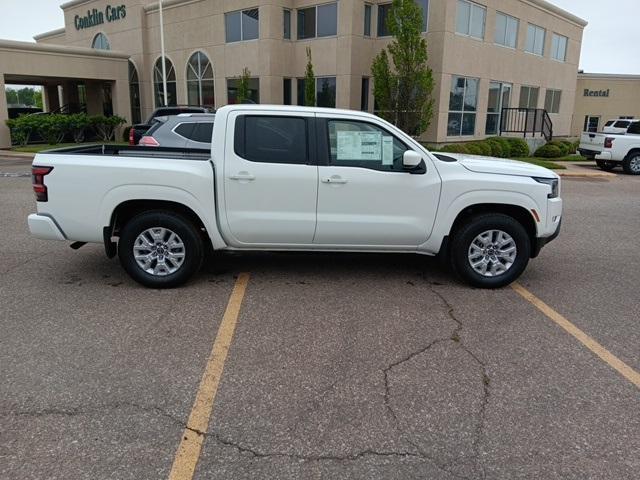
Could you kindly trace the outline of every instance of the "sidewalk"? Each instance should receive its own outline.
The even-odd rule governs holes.
[[[617,173],[601,171],[596,165],[594,161],[576,162],[565,162],[559,161],[557,162],[553,162],[565,167],[565,170],[553,170],[559,175],[563,177],[592,178],[601,178],[610,180],[618,176]]]

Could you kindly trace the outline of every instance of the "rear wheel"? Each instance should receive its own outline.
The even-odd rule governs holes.
[[[153,288],[172,288],[184,283],[200,269],[204,255],[203,240],[198,230],[190,221],[179,215],[163,211],[152,211],[139,214],[126,223],[122,230],[118,246],[118,253],[122,266],[133,279],[145,286]]]
[[[450,258],[453,269],[457,275],[470,285],[481,288],[498,288],[509,284],[518,278],[527,266],[531,253],[531,241],[525,228],[516,220],[508,215],[500,214],[484,214],[473,217],[463,224],[455,233],[452,240]]]
[[[626,174],[635,175],[640,175],[640,151],[636,151],[629,154],[622,163],[623,169]]]
[[[596,163],[599,168],[604,171],[610,171],[614,169],[616,167],[617,163],[615,162],[603,160],[596,160]]]

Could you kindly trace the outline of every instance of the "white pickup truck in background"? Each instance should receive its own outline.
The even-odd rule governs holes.
[[[562,211],[558,176],[549,170],[526,163],[428,152],[417,141],[378,117],[363,112],[283,106],[238,105],[219,108],[215,119],[211,151],[139,147],[92,146],[63,149],[38,154],[33,163],[33,186],[37,200],[37,213],[28,217],[31,234],[39,238],[74,242],[76,248],[87,242],[104,243],[108,257],[116,256],[132,278],[144,285],[156,288],[180,286],[200,268],[207,251],[314,251],[414,253],[446,257],[457,274],[472,285],[487,288],[501,287],[515,280],[544,245],[559,234]]]
[[[632,122],[628,128],[626,133],[621,134],[603,133],[583,132],[580,140],[579,151],[582,155],[595,160],[599,168],[606,171],[612,170],[617,166],[622,166],[625,173],[633,175],[640,175],[640,122]]]

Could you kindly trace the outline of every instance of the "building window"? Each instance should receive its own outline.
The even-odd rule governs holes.
[[[225,13],[226,42],[229,43],[241,41],[259,39],[259,12],[258,8],[247,10]]]
[[[562,92],[558,90],[547,89],[545,97],[545,109],[548,113],[552,113],[556,114],[559,113],[560,107],[561,96]]]
[[[235,104],[239,102],[237,97],[240,80],[241,79],[235,78],[231,79],[227,79],[227,88],[228,104]],[[249,98],[244,100],[244,103],[252,103],[259,104],[259,78],[249,78]]]
[[[527,40],[525,48],[525,51],[536,55],[543,56],[544,52],[544,48],[545,38],[546,32],[544,28],[532,24],[528,24],[527,36]]]
[[[361,84],[361,111],[369,111],[369,87],[370,79],[367,77],[363,77]]]
[[[139,77],[136,68],[133,63],[130,61],[128,62],[129,76],[130,104],[132,117],[131,122],[135,124],[141,123],[141,105],[140,98]],[[86,99],[85,101],[80,103],[86,103]]]
[[[98,33],[93,39],[92,43],[91,48],[101,50],[109,50],[111,49],[110,44],[106,36],[102,33]]]
[[[588,132],[597,132],[598,130],[600,117],[598,116],[591,116],[587,115],[585,117],[583,131]]]
[[[509,108],[510,104],[512,89],[512,85],[499,82],[491,82],[489,88],[489,94],[485,130],[485,134],[490,135],[499,134],[503,108]]]
[[[377,32],[377,36],[380,37],[390,36],[391,34],[388,28],[387,21],[391,8],[391,4],[386,4],[378,5],[378,11]]]
[[[164,99],[164,94],[162,68],[162,56],[155,62],[154,69],[154,77],[155,103],[156,107],[160,106],[167,106],[177,105],[176,86],[176,77],[174,67],[172,63],[169,59],[165,59],[166,78],[167,90],[167,101],[166,105]]]
[[[291,11],[287,9],[283,9],[283,38],[286,39],[291,39]]]
[[[364,7],[364,36],[370,37],[371,35],[371,22],[372,6],[369,4],[365,4]]]
[[[336,77],[322,77],[320,78],[316,78],[316,106],[320,107],[335,108],[336,104]]]
[[[479,39],[484,39],[486,12],[486,7],[466,0],[458,0],[457,8],[456,27],[456,33],[457,33]]]
[[[519,104],[519,108],[529,108],[534,109],[538,106],[539,87],[521,86]]]
[[[479,79],[457,76],[453,76],[451,86],[449,108],[447,136],[469,136],[475,134],[477,99]]]
[[[416,2],[421,9],[422,10],[422,14],[423,24],[422,31],[425,32],[428,30],[428,16],[429,4],[429,0],[416,0]]]
[[[289,78],[284,78],[283,81],[283,104],[286,105],[291,105],[292,103],[292,80]]]
[[[495,43],[515,49],[517,44],[517,37],[519,22],[517,18],[498,12],[496,16],[496,22]]]
[[[202,105],[215,106],[214,93],[214,76],[212,66],[207,56],[201,52],[196,52],[190,58],[187,67],[187,96],[189,105]]]
[[[303,78],[298,78],[297,81],[297,105],[301,106],[305,106],[305,79]]]
[[[337,35],[337,3],[331,3],[297,10],[298,30],[298,39],[304,39],[333,36]]]
[[[567,37],[560,35],[554,33],[552,37],[552,46],[551,57],[556,60],[562,62],[566,61],[566,54],[568,39]]]

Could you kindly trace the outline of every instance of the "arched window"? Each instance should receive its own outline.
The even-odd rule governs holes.
[[[190,58],[187,65],[187,83],[188,105],[200,105],[215,106],[214,93],[214,79],[212,66],[207,56],[201,52],[196,52]]]
[[[167,91],[167,106],[177,105],[176,88],[176,74],[172,62],[168,59],[165,60]],[[161,106],[165,106],[164,98],[162,60],[161,56],[156,62],[154,68],[154,81],[155,101],[156,107]]]
[[[128,62],[129,72],[130,103],[131,107],[132,121],[133,124],[141,123],[141,107],[140,96],[139,79],[136,67],[131,61]]]
[[[102,33],[98,33],[94,38],[92,42],[92,48],[100,50],[109,50],[111,49],[110,44],[106,36]]]

